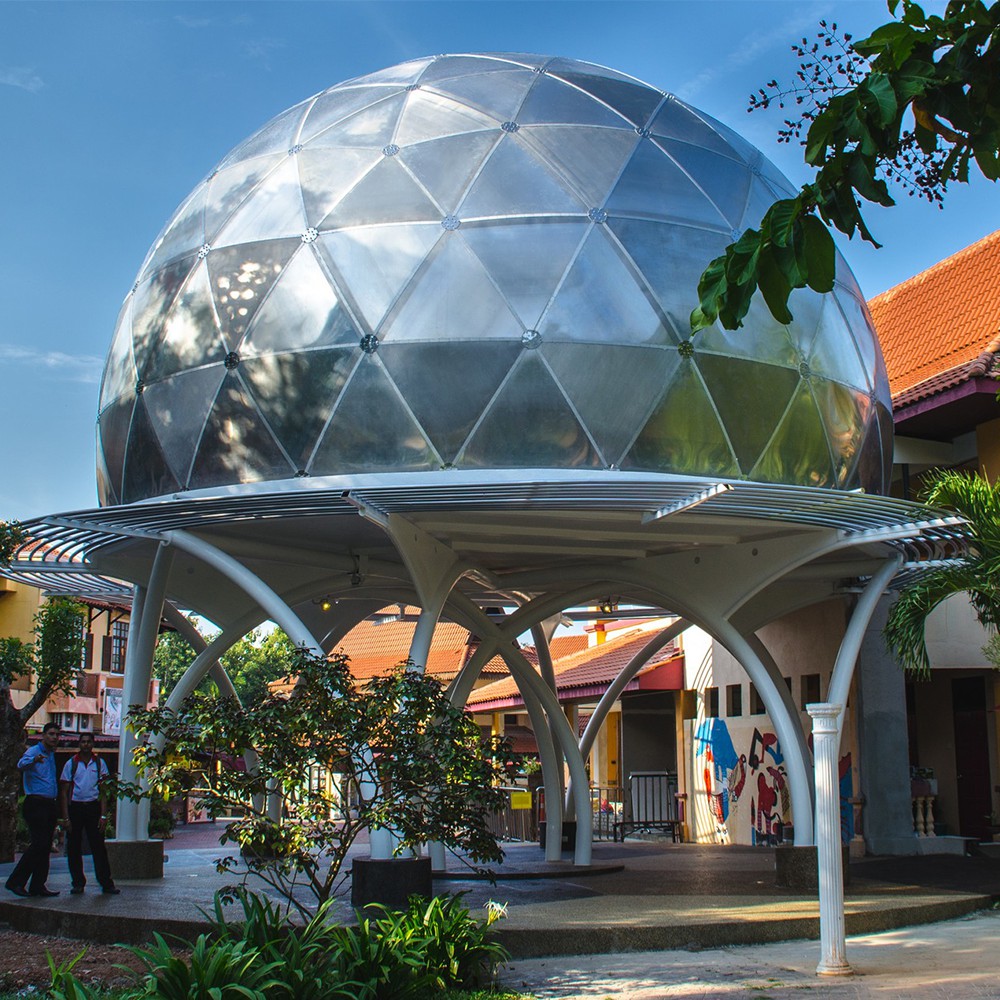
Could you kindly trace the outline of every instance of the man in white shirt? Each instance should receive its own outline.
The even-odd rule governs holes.
[[[67,856],[72,882],[71,894],[81,894],[84,890],[86,880],[83,869],[82,836],[86,832],[92,855],[95,875],[105,894],[119,894],[112,878],[104,838],[107,816],[105,793],[106,782],[109,776],[107,765],[93,754],[94,738],[91,733],[81,733],[79,740],[79,751],[64,765],[60,779],[60,813],[64,821],[68,821]]]

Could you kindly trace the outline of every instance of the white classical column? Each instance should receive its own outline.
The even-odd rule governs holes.
[[[827,703],[813,703],[805,706],[813,722],[813,742],[816,800],[815,834],[817,843],[821,955],[816,973],[823,975],[847,975],[853,972],[846,959],[843,882],[843,863],[841,843],[838,758],[839,750],[839,721],[842,705]]]

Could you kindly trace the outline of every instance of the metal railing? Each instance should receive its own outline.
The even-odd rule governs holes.
[[[528,788],[512,786],[502,788],[507,794],[505,808],[493,814],[488,823],[490,831],[500,841],[534,841],[538,839],[537,815],[532,793]]]

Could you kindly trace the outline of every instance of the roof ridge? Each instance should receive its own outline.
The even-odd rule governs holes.
[[[882,292],[868,300],[869,309],[874,304],[889,300],[910,287],[923,283],[944,270],[956,265],[969,256],[973,256],[995,241],[1000,241],[1000,228],[975,242],[959,250],[947,257],[931,265],[927,268]]]

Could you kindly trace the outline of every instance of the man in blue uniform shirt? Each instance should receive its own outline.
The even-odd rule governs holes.
[[[59,820],[57,804],[58,788],[55,752],[59,741],[60,727],[51,721],[44,726],[41,742],[29,748],[16,765],[22,774],[25,794],[23,814],[30,836],[30,845],[6,881],[6,888],[18,896],[55,896],[59,893],[49,890],[45,884],[49,870],[49,862],[53,836]]]
[[[83,893],[86,882],[83,866],[82,839],[85,832],[91,849],[95,875],[105,894],[119,894],[112,878],[104,836],[107,819],[107,806],[105,792],[109,775],[107,765],[94,754],[94,736],[89,733],[81,733],[79,740],[79,752],[65,763],[60,779],[60,816],[68,825],[67,856],[72,882],[71,895]]]

